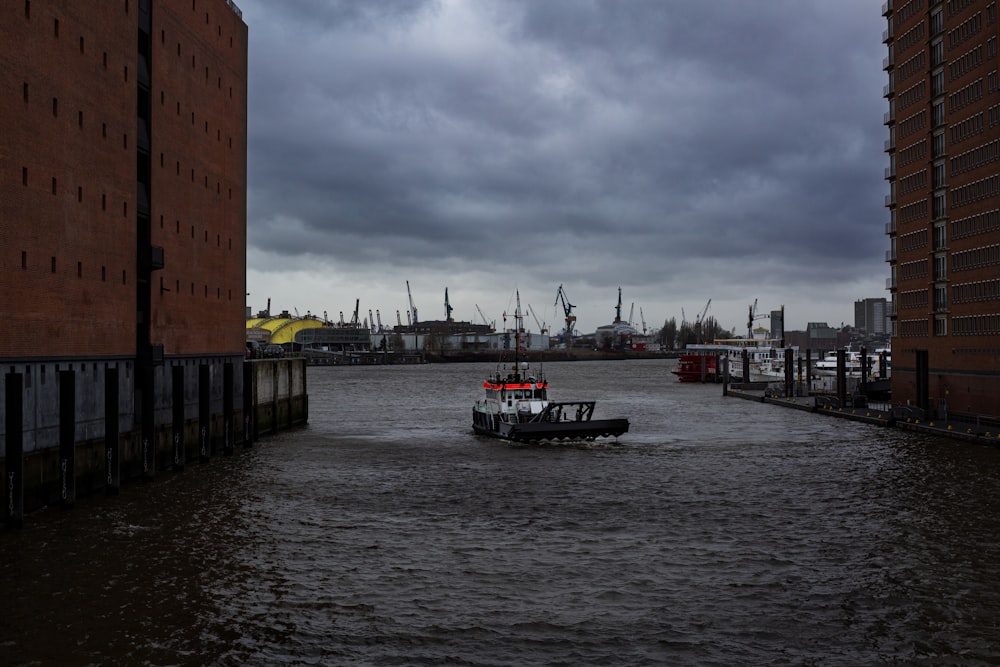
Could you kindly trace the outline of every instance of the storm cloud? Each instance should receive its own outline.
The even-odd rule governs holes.
[[[379,309],[386,324],[407,308],[406,280],[423,319],[443,319],[446,286],[457,319],[480,321],[476,306],[498,320],[517,289],[538,315],[558,328],[555,298],[560,283],[571,297],[584,333],[611,321],[620,286],[627,318],[630,307],[654,328],[685,310],[690,320],[712,298],[711,314],[725,327],[743,331],[747,305],[758,299],[762,312],[786,305],[788,328],[804,328],[808,321],[851,322],[855,299],[885,296],[884,137],[882,16],[869,0],[669,1],[526,0],[357,2],[241,0],[250,36],[249,89],[248,302],[256,311],[270,297],[273,310],[328,312]]]

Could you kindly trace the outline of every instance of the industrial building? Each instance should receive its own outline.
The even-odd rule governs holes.
[[[887,24],[882,36],[888,50],[883,65],[889,80],[885,86],[888,165],[886,169],[889,249],[887,253],[892,329],[892,399],[898,405],[912,405],[928,417],[959,414],[1000,417],[1000,90],[997,6],[996,0],[887,0],[881,7]]]
[[[0,432],[5,436],[7,468],[24,463],[26,480],[51,480],[50,467],[78,462],[77,478],[148,474],[186,454],[170,450],[170,434],[200,421],[203,438],[233,437],[232,420],[241,407],[246,254],[247,27],[237,6],[229,0],[121,0],[94,2],[19,0],[3,3],[0,14],[0,280],[6,333],[0,340]],[[58,461],[46,451],[61,447]],[[67,435],[67,415],[74,429]]]

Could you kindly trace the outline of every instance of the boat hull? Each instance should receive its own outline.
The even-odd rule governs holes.
[[[613,419],[605,419],[563,422],[530,422],[516,423],[498,422],[494,428],[473,423],[475,434],[518,442],[575,441],[587,441],[605,437],[617,437],[629,431],[629,421],[623,417]]]

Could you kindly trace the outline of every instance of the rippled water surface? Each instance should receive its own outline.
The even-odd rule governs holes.
[[[83,498],[72,511],[49,510],[28,516],[24,530],[0,532],[0,664],[469,665],[1000,664],[1000,451],[728,398],[718,386],[680,385],[669,372],[671,361],[549,363],[546,368],[554,399],[598,399],[597,416],[630,416],[631,433],[605,444],[513,447],[471,434],[471,407],[492,364],[309,369],[310,426],[259,442],[249,451],[126,487],[118,498]]]

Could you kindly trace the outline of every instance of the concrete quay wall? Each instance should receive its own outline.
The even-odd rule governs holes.
[[[173,357],[154,369],[153,428],[151,438],[143,438],[140,391],[132,359],[21,360],[0,364],[0,478],[3,482],[3,515],[8,524],[20,525],[25,514],[48,505],[72,506],[78,496],[102,491],[114,495],[125,481],[154,477],[159,472],[180,470],[190,462],[207,463],[215,455],[233,453],[235,446],[249,447],[258,437],[308,422],[308,402],[305,361],[301,359],[269,359],[246,361],[241,356]]]

